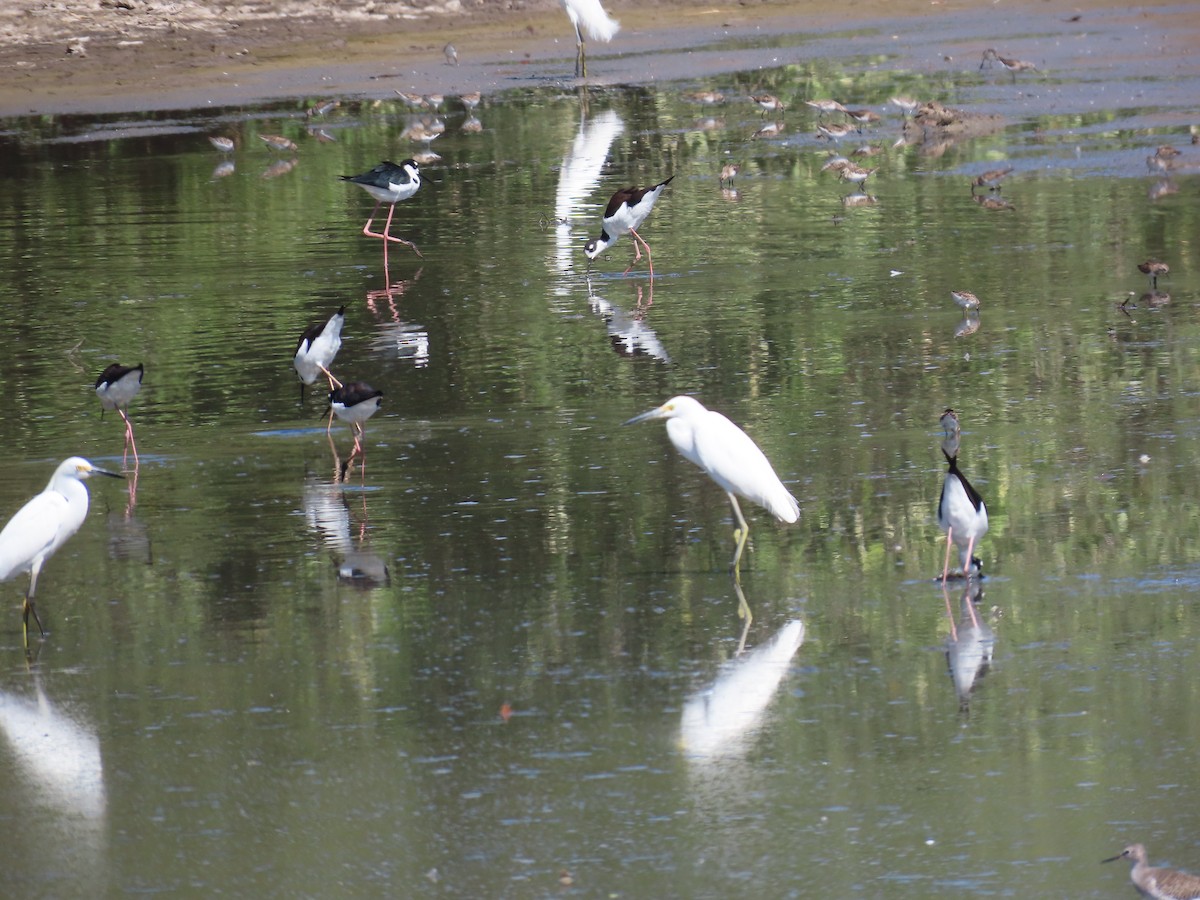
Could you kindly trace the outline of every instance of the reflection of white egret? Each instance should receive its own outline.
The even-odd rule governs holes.
[[[773,639],[735,659],[718,676],[710,687],[691,696],[684,703],[681,725],[681,744],[690,760],[710,761],[739,756],[744,752],[749,738],[760,724],[767,707],[788,670],[791,660],[803,641],[805,630],[801,620],[793,620],[785,625]]]
[[[960,471],[957,464],[960,435],[960,422],[954,409],[947,409],[939,420],[946,432],[941,449],[949,465],[943,484],[937,515],[940,528],[948,534],[942,581],[948,578],[951,544],[956,546],[961,550],[962,576],[968,578],[973,562],[972,553],[977,541],[988,531],[988,520],[986,507],[979,493]]]
[[[947,665],[958,697],[961,710],[967,711],[970,695],[976,682],[988,672],[992,658],[995,639],[994,632],[977,611],[976,606],[982,587],[978,580],[969,579],[961,598],[961,619],[956,623],[948,594],[943,581],[943,593],[951,630],[945,646]]]
[[[586,60],[583,35],[580,28],[581,24],[591,39],[606,42],[610,42],[619,30],[619,23],[611,18],[602,7],[600,0],[560,0],[574,28],[577,39],[577,54],[575,70],[576,77],[587,77]]]
[[[799,519],[799,503],[782,483],[765,455],[746,433],[722,414],[707,409],[692,396],[676,396],[659,407],[629,419],[625,425],[665,418],[669,438],[681,455],[702,469],[728,494],[738,526],[734,533],[737,545],[731,566],[735,574],[750,531],[738,504],[738,496],[760,505],[781,521],[792,524]]]
[[[97,819],[104,815],[106,801],[99,741],[95,733],[82,727],[52,705],[38,683],[36,701],[0,691],[0,727],[11,748],[20,770],[38,789],[38,798],[52,804],[64,812],[86,819]]]
[[[44,490],[29,501],[11,518],[0,534],[0,583],[22,572],[30,571],[30,584],[23,603],[23,620],[25,640],[28,644],[28,620],[31,612],[43,637],[44,630],[34,607],[37,580],[42,566],[81,526],[88,512],[89,494],[83,481],[93,473],[118,478],[123,476],[96,467],[81,457],[71,457],[58,466]]]
[[[571,237],[570,222],[574,215],[590,208],[585,206],[585,202],[599,184],[606,159],[613,141],[624,131],[624,124],[617,112],[609,108],[589,120],[583,118],[570,148],[561,165],[556,191],[555,208],[556,233],[555,254],[556,267],[560,273],[570,271],[577,248]],[[560,293],[567,293],[566,287],[560,287]]]

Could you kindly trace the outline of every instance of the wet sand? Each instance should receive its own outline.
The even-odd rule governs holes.
[[[530,11],[501,10],[487,4],[466,12],[427,11],[415,19],[393,17],[372,19],[356,4],[300,4],[294,12],[282,1],[257,5],[254,20],[216,19],[198,4],[174,3],[172,16],[154,16],[151,3],[140,0],[96,0],[95,10],[76,10],[71,19],[35,16],[33,0],[10,0],[26,14],[0,13],[0,115],[107,113],[231,106],[292,97],[393,97],[395,90],[452,93],[548,85],[573,86],[574,42],[570,25],[557,3]],[[1200,5],[1159,3],[1130,8],[1106,1],[1084,7],[1056,0],[1032,4],[868,0],[840,5],[804,1],[750,5],[702,5],[666,2],[610,7],[623,28],[611,45],[589,44],[589,82],[597,86],[693,80],[821,58],[857,59],[893,70],[932,74],[949,69],[975,69],[985,47],[1037,63],[1039,75],[1022,77],[1017,87],[1049,112],[1050,94],[1027,88],[1069,70],[1119,80],[1169,76],[1177,80],[1179,96],[1154,96],[1146,105],[1188,107],[1193,96],[1185,86],[1198,75],[1194,48],[1200,45]],[[452,41],[460,64],[448,65],[442,49]]]

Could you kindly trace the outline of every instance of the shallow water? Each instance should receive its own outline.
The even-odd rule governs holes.
[[[488,98],[475,135],[452,109],[421,193],[397,208],[395,229],[418,243],[425,259],[394,247],[386,292],[380,246],[358,233],[371,201],[335,177],[415,152],[400,104],[346,102],[318,123],[337,141],[320,144],[306,133],[306,98],[268,108],[7,122],[1,301],[10,324],[0,342],[10,413],[1,422],[0,510],[15,510],[70,453],[121,466],[121,422],[100,414],[90,386],[107,362],[146,363],[145,385],[132,410],[142,461],[125,485],[93,482],[90,519],[44,571],[39,596],[49,634],[26,662],[16,609],[24,578],[10,583],[0,706],[8,883],[25,895],[180,893],[298,896],[1127,896],[1127,872],[1095,863],[1140,839],[1157,859],[1200,868],[1192,818],[1200,533],[1194,464],[1200,432],[1196,176],[1182,169],[1155,200],[1144,158],[1167,142],[1194,158],[1186,125],[1152,125],[1136,104],[1023,116],[1020,85],[968,65],[954,78],[821,63],[830,91],[883,113],[866,201],[821,169],[828,150],[799,100],[822,88],[792,67],[657,89],[531,90]],[[730,576],[731,515],[723,495],[671,449],[661,426],[619,427],[629,417],[684,391],[725,412],[758,440],[802,504],[800,524],[785,529],[755,509],[742,583],[755,619],[745,634]],[[933,514],[944,472],[936,425],[948,405],[964,419],[963,467],[989,503],[980,630],[963,617],[960,585],[935,585],[943,551]],[[290,361],[300,331],[345,304],[348,322],[335,372],[384,389],[385,408],[366,425],[366,470],[336,481],[352,443],[344,425],[326,436],[316,389],[301,406]],[[587,273],[581,249],[613,188],[676,176],[643,232],[654,252],[654,284],[624,238]],[[902,121],[885,101],[899,90],[1005,115],[1002,128],[960,144],[894,146]],[[751,139],[764,120],[744,100],[703,108],[684,97],[697,87],[787,94],[781,135]],[[1001,211],[971,202],[970,177],[1012,164]],[[1168,259],[1167,303],[1151,306],[1137,262]],[[949,290],[967,287],[983,299],[977,328],[967,336]],[[1058,72],[1035,87],[1081,97],[1083,85]],[[301,146],[281,158],[256,137],[281,132]],[[227,161],[209,147],[206,133],[239,142]],[[731,191],[716,182],[728,160],[744,165]],[[1160,123],[1154,82],[1137,85]]]

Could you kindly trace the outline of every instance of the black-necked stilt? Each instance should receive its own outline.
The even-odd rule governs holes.
[[[959,418],[953,409],[947,409],[939,419],[945,434],[942,445],[942,451],[949,465],[940,496],[937,517],[940,528],[948,534],[942,581],[948,578],[951,545],[957,546],[962,552],[962,574],[968,579],[974,562],[972,554],[977,542],[988,530],[988,520],[986,507],[980,495],[958,468],[957,461],[960,437]]]
[[[132,447],[136,466],[139,461],[132,425],[126,412],[128,405],[140,390],[145,366],[140,363],[132,368],[114,363],[106,367],[95,382],[95,391],[101,402],[102,412],[106,410],[116,410],[126,426],[125,440],[126,452]]]
[[[1141,844],[1133,844],[1124,848],[1121,854],[1101,861],[1105,863],[1125,859],[1132,863],[1130,874],[1131,881],[1142,896],[1156,900],[1197,900],[1200,896],[1200,876],[1174,869],[1162,867],[1152,867],[1148,865],[1146,848]]]
[[[398,164],[386,160],[366,173],[349,176],[341,176],[342,180],[359,185],[378,201],[363,228],[362,234],[383,240],[385,268],[385,279],[390,280],[387,270],[388,262],[387,248],[389,242],[396,242],[410,247],[419,258],[424,258],[415,244],[402,238],[390,235],[390,228],[396,204],[413,196],[421,186],[421,179],[418,165],[411,157]],[[385,203],[390,206],[384,230],[380,232],[371,231],[371,225],[380,205]]]
[[[577,54],[575,70],[575,77],[587,77],[585,48],[581,25],[591,39],[608,43],[619,32],[619,23],[607,14],[599,0],[560,0],[574,28],[577,40]]]
[[[763,452],[745,432],[722,414],[708,409],[693,397],[684,395],[672,398],[661,406],[629,419],[626,425],[653,420],[665,420],[669,439],[681,455],[700,468],[728,494],[737,524],[734,537],[737,544],[731,567],[735,575],[748,537],[748,526],[741,512],[738,496],[761,506],[782,522],[793,523],[799,519],[799,503],[783,484]]]
[[[1034,63],[1018,59],[1001,57],[996,50],[990,48],[984,51],[980,67],[980,71],[997,61],[1005,69],[1011,73],[1014,85],[1017,72],[1036,71],[1037,67]]]
[[[976,295],[969,291],[961,290],[951,290],[950,292],[952,297],[958,306],[967,311],[977,310],[980,306],[980,300]]]
[[[997,191],[1001,190],[1001,183],[1007,176],[1013,172],[1013,167],[1005,167],[1007,168],[987,171],[981,174],[971,181],[971,187],[972,193],[978,188],[986,188],[990,190]]]
[[[365,382],[358,381],[343,384],[329,393],[329,402],[332,412],[341,420],[350,424],[355,437],[355,447],[352,456],[363,453],[362,440],[365,431],[364,423],[380,409],[383,392],[374,388]]]
[[[342,383],[333,376],[329,368],[341,347],[341,333],[344,322],[345,307],[343,306],[326,321],[316,323],[305,330],[300,337],[294,355],[293,364],[300,381],[300,399],[303,404],[305,385],[312,385],[320,375],[324,374],[328,378],[330,390],[334,389]]]
[[[25,596],[22,610],[25,642],[28,647],[28,620],[31,613],[43,637],[45,633],[34,606],[37,581],[43,564],[79,529],[88,512],[89,494],[83,481],[93,473],[119,478],[123,476],[96,467],[81,457],[72,457],[59,464],[44,490],[29,501],[11,518],[0,534],[0,581],[5,581],[22,572],[30,571],[30,584]]]
[[[1151,279],[1152,290],[1157,290],[1157,278],[1168,275],[1170,270],[1168,264],[1160,261],[1151,259],[1139,264],[1137,268]]]
[[[613,244],[622,234],[629,233],[633,239],[635,250],[635,257],[631,266],[640,260],[641,254],[640,244],[645,247],[651,278],[653,274],[652,260],[650,248],[637,231],[648,217],[664,188],[673,180],[672,176],[654,186],[645,188],[629,187],[620,189],[612,195],[602,218],[602,234],[585,245],[585,254],[589,260],[593,260]]]

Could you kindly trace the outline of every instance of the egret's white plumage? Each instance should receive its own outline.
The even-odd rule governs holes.
[[[591,39],[606,42],[610,42],[619,30],[619,23],[607,14],[599,0],[561,0],[562,5],[568,16],[576,33],[577,41],[576,77],[587,77],[584,43],[581,25]]]
[[[960,430],[959,421],[954,409],[947,409],[939,420],[945,430],[942,451],[949,465],[943,484],[937,515],[940,528],[948,534],[942,581],[948,578],[951,543],[961,550],[962,570],[964,578],[969,575],[973,560],[972,555],[976,543],[988,530],[988,520],[986,507],[979,493],[959,470],[957,464]]]
[[[328,378],[331,391],[341,383],[328,371],[341,346],[341,333],[344,322],[345,307],[343,306],[325,322],[312,325],[300,337],[294,356],[293,364],[301,383],[301,401],[303,401],[305,385],[311,385],[323,374]]]
[[[85,519],[89,505],[89,494],[83,481],[94,473],[120,478],[118,474],[100,469],[81,457],[71,457],[60,464],[44,490],[29,501],[11,518],[0,534],[0,583],[24,572],[30,572],[30,583],[23,606],[23,618],[27,640],[28,618],[32,612],[40,631],[45,634],[33,605],[37,581],[42,566],[79,528]]]
[[[738,541],[732,565],[735,573],[748,536],[748,526],[741,512],[737,497],[741,497],[761,506],[782,522],[796,523],[800,511],[798,502],[783,484],[763,452],[744,431],[719,412],[709,410],[693,397],[682,395],[669,400],[661,406],[634,417],[624,424],[665,419],[668,436],[681,455],[700,468],[725,491],[731,502],[738,525],[735,537]]]

